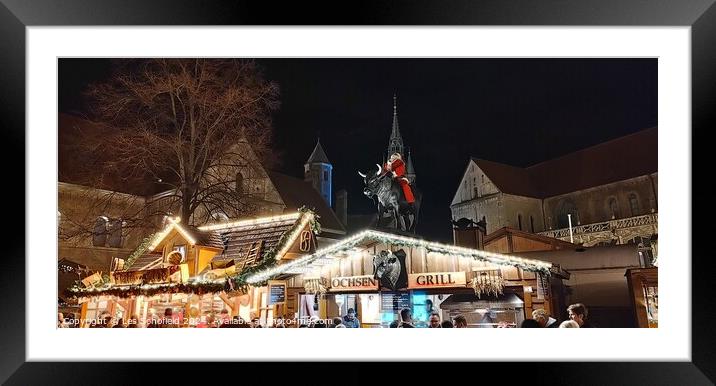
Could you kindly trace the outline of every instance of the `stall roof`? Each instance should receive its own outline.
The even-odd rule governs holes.
[[[350,251],[370,246],[376,243],[385,243],[398,246],[424,248],[430,252],[466,257],[495,264],[515,266],[530,271],[539,271],[548,273],[553,263],[532,259],[527,259],[517,256],[479,250],[432,242],[421,239],[373,230],[366,230],[325,248],[319,250],[312,254],[252,275],[247,279],[247,283],[258,283],[280,275],[305,273],[333,262],[337,258],[345,257]]]
[[[206,232],[217,233],[223,241],[223,251],[212,259],[212,263],[225,265],[233,261],[238,264],[251,259],[250,264],[258,262],[264,258],[271,250],[277,246],[282,236],[297,227],[305,224],[304,220],[309,220],[310,214],[304,214],[302,218],[300,211],[292,214],[248,220],[220,223],[198,228]]]
[[[140,256],[129,266],[124,269],[124,271],[134,271],[147,270],[152,268],[156,268],[157,266],[161,265],[162,259],[162,253],[147,253]]]

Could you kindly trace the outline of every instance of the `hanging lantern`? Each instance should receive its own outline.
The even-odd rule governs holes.
[[[495,270],[479,271],[474,273],[476,274],[471,281],[471,285],[479,299],[483,294],[495,296],[503,294],[504,282],[500,269]]]
[[[314,278],[308,278],[304,279],[304,288],[307,294],[312,294],[321,295],[325,294],[327,290],[325,283],[325,279],[318,277]]]

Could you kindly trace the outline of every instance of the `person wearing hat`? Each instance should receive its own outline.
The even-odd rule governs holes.
[[[403,191],[406,200],[408,204],[414,204],[415,200],[409,181],[405,176],[406,172],[406,167],[401,155],[396,152],[391,155],[388,162],[384,166],[383,176],[391,172],[393,178],[399,183]]]

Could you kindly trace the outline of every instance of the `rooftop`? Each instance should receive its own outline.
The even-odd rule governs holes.
[[[503,193],[539,198],[546,198],[642,176],[657,172],[658,160],[658,128],[654,127],[612,140],[525,168],[517,167],[476,158],[471,158]]]
[[[432,242],[421,239],[372,230],[366,230],[327,247],[319,250],[314,253],[253,275],[247,279],[247,283],[257,283],[279,275],[290,274],[300,274],[308,272],[314,268],[333,263],[335,259],[345,257],[357,248],[370,246],[378,242],[409,247],[421,247],[433,252],[470,258],[500,265],[511,265],[530,271],[547,271],[552,267],[552,263],[534,259],[525,259],[521,257],[479,250]]]

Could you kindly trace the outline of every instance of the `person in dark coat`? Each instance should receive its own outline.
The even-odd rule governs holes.
[[[569,306],[567,310],[569,315],[569,318],[574,321],[578,323],[580,328],[593,328],[597,327],[594,324],[587,320],[588,311],[585,305],[581,303],[577,303]]]
[[[522,321],[520,325],[520,328],[540,328],[540,326],[538,322],[536,320],[532,319],[526,319]]]
[[[412,313],[410,309],[408,308],[404,308],[400,311],[401,321],[401,322],[398,328],[415,328],[415,327],[412,323]]]

